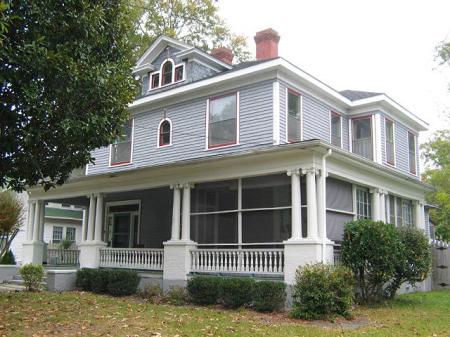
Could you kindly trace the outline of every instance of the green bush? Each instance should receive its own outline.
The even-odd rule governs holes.
[[[8,250],[5,254],[0,260],[0,265],[15,265],[16,263],[14,255],[12,251],[10,250]]]
[[[78,270],[76,274],[76,287],[84,291],[92,291],[92,281],[93,275],[97,269],[83,268],[82,269]]]
[[[107,271],[101,279],[106,279],[106,288],[107,292],[113,296],[125,296],[133,294],[137,292],[138,287],[140,280],[140,278],[137,272],[132,270],[119,270],[104,270]]]
[[[343,316],[347,318],[351,316],[351,309],[353,302],[353,277],[352,272],[348,268],[341,266],[326,265],[320,263],[300,267],[296,272],[296,276],[295,283],[293,287],[293,307],[291,313],[291,317],[310,320],[331,318],[337,315]]]
[[[44,269],[42,265],[36,264],[24,264],[19,270],[19,272],[24,281],[24,283],[28,291],[35,291],[40,289],[44,276]]]
[[[250,305],[252,301],[252,292],[253,286],[255,282],[253,278],[223,278],[220,283],[220,298],[224,306],[230,308],[236,308],[241,307],[245,305]]]
[[[99,294],[108,293],[108,284],[110,279],[110,275],[113,270],[107,269],[95,269],[93,273],[91,275],[91,290],[95,293]]]
[[[156,284],[151,284],[146,286],[140,291],[139,292],[139,296],[150,303],[157,304],[161,303],[163,300],[163,292],[160,286]]]
[[[197,276],[190,279],[187,284],[187,289],[189,300],[195,304],[204,305],[214,304],[218,301],[220,293],[220,286],[222,279],[217,277],[207,276]]]
[[[252,298],[253,306],[256,311],[265,312],[270,312],[278,310],[283,308],[285,301],[286,297],[285,288],[285,284],[281,282],[267,281],[256,281],[253,286],[252,294]]]
[[[423,231],[415,228],[405,227],[401,227],[397,229],[403,248],[401,258],[397,259],[394,268],[394,276],[392,280],[388,285],[385,290],[386,297],[393,298],[400,287],[402,283],[408,282],[409,284],[413,285],[426,279],[431,267],[431,253],[427,237]]]
[[[358,294],[364,302],[378,300],[383,297],[383,286],[394,277],[396,262],[402,259],[403,245],[401,241],[397,230],[393,225],[369,220],[358,220],[346,224],[344,231],[344,237],[341,247],[342,263],[353,271],[358,288]]]
[[[187,297],[186,290],[184,287],[176,286],[172,286],[164,295],[164,302],[174,305],[179,305],[177,306],[184,305],[187,301]]]

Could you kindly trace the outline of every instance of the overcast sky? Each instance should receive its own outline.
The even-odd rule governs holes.
[[[250,48],[253,53],[255,48],[253,37],[256,31],[271,27],[280,33],[279,55],[285,58],[337,90],[350,89],[380,92],[384,92],[399,103],[429,123],[431,131],[450,127],[450,94],[447,87],[450,82],[450,69],[438,66],[435,56],[435,47],[440,41],[450,38],[450,0],[426,0],[422,1],[386,0],[369,1],[363,0],[320,0],[298,1],[276,0],[218,0],[220,13],[234,32],[247,36]],[[431,132],[421,133],[420,142],[425,140]]]

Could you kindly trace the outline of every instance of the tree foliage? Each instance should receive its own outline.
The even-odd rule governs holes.
[[[164,35],[181,40],[189,44],[206,51],[210,51],[214,48],[224,46],[232,49],[237,60],[240,61],[245,61],[250,58],[245,37],[232,32],[219,15],[218,10],[214,0],[135,0],[132,5],[135,9],[136,35],[136,42],[138,46],[137,53],[140,56],[145,49],[160,35]]]
[[[433,222],[436,226],[436,236],[440,239],[446,241],[450,241],[450,130],[442,130],[436,132],[430,140],[421,146],[423,157],[427,166],[422,176],[423,180],[433,186],[435,190],[427,194],[427,201],[438,207],[430,210],[430,215]]]
[[[441,64],[446,64],[450,65],[450,41],[446,42],[442,42],[437,48],[437,55],[441,62]]]
[[[131,38],[133,27],[127,0],[69,0],[65,1],[53,0],[31,1],[11,0],[2,13],[4,21],[0,52],[0,122],[1,126],[0,143],[0,185],[6,185],[18,191],[23,190],[26,186],[43,185],[46,189],[64,183],[74,169],[82,167],[93,159],[90,153],[93,149],[110,144],[121,132],[122,126],[128,117],[127,105],[134,98],[135,84],[131,74],[133,50]]]
[[[8,190],[0,192],[0,260],[7,254],[10,248],[12,242],[15,237],[20,229],[23,221],[24,215],[24,207],[22,202],[19,198],[16,193]]]

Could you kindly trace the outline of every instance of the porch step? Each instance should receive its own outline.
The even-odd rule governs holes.
[[[3,292],[17,292],[26,290],[25,286],[6,283],[1,283],[0,286],[0,293]]]
[[[24,285],[24,283],[23,279],[16,279],[12,278],[14,279],[7,281],[6,280],[3,284],[11,285],[22,286]],[[42,281],[44,282],[40,282],[41,287],[42,286],[46,286],[47,285],[46,281]]]

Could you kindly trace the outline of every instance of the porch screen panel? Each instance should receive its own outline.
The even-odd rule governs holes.
[[[242,216],[242,235],[244,243],[258,243],[281,242],[288,239],[291,233],[291,209],[284,209],[282,210],[275,210],[253,211],[244,212]]]
[[[192,216],[191,221],[191,239],[200,244],[223,243],[238,243],[238,228],[237,213],[222,213],[220,214],[209,214]]]
[[[342,241],[343,237],[344,229],[346,223],[353,221],[353,215],[330,211],[327,211],[326,219],[327,223],[327,238],[334,241]]]
[[[242,209],[269,208],[285,206],[291,206],[291,181],[287,174],[278,174],[276,175],[272,175],[261,177],[254,177],[242,179]]]
[[[226,181],[207,183],[203,183],[195,185],[195,188],[191,190],[191,213],[198,213],[213,212],[233,210],[237,210],[238,206],[238,180],[230,180]]]
[[[352,212],[353,210],[352,184],[339,180],[331,178],[327,178],[326,193],[326,206],[331,209]]]

